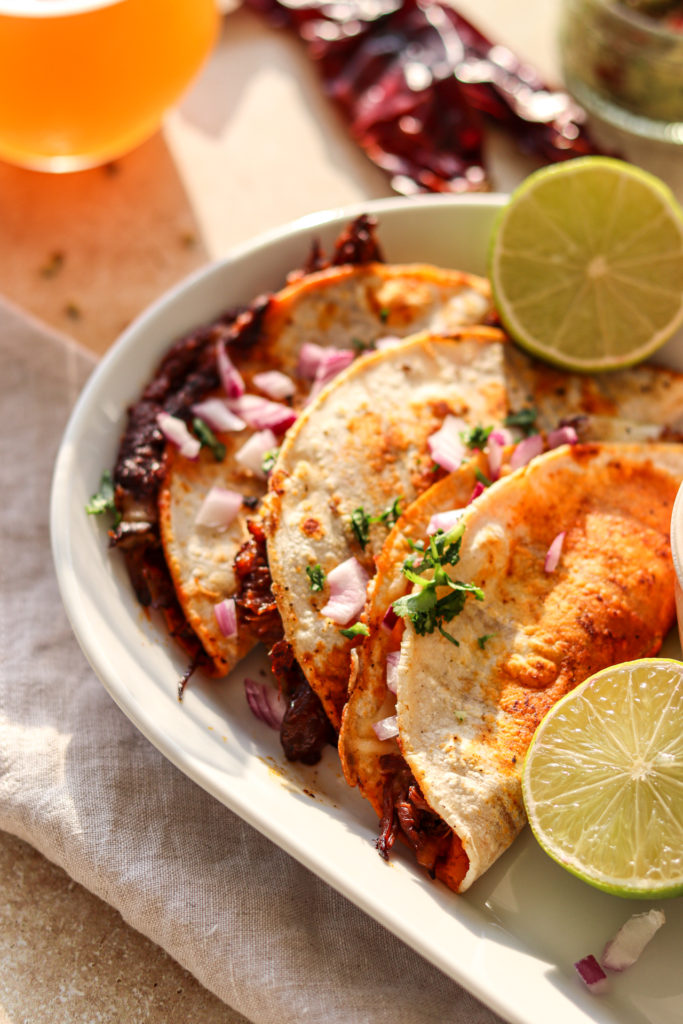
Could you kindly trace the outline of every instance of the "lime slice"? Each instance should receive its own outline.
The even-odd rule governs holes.
[[[646,659],[610,667],[594,675],[558,702],[539,725],[526,756],[523,771],[523,792],[530,825],[542,848],[562,866],[595,887],[623,896],[653,898],[677,895],[683,892],[683,663],[665,659]]]
[[[665,342],[683,322],[683,212],[668,188],[654,176],[623,161],[600,157],[585,157],[542,169],[530,175],[513,194],[496,221],[489,256],[489,273],[495,302],[504,326],[519,344],[546,361],[574,371],[592,372],[625,367],[646,358]]]

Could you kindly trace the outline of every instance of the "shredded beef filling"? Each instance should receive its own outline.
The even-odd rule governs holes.
[[[247,526],[251,536],[242,546],[236,555],[234,565],[240,589],[235,597],[239,626],[248,629],[250,633],[263,643],[271,645],[282,638],[283,632],[282,623],[271,587],[271,578],[267,558],[265,533],[258,521],[248,520]]]
[[[381,756],[380,765],[384,780],[383,801],[383,811],[376,847],[386,861],[398,835],[402,836],[414,850],[419,864],[425,868],[433,878],[437,862],[448,855],[451,841],[451,831],[445,822],[427,804],[407,764],[399,754]]]
[[[325,713],[319,698],[310,687],[299,665],[295,660],[291,646],[285,640],[279,640],[270,651],[272,670],[288,702],[280,732],[281,745],[288,760],[311,765],[319,761],[326,744],[336,745],[336,735]]]

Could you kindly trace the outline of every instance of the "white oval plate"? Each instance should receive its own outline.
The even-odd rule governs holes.
[[[600,953],[604,943],[631,914],[648,908],[595,891],[569,875],[543,854],[527,830],[466,896],[459,897],[429,879],[399,850],[388,868],[373,848],[378,824],[369,805],[345,784],[333,749],[314,770],[288,764],[282,755],[277,736],[248,712],[240,680],[266,666],[263,653],[253,654],[226,682],[193,677],[182,704],[176,699],[176,683],[186,664],[157,623],[148,620],[137,605],[121,560],[108,550],[103,524],[83,510],[98,485],[102,469],[113,465],[128,405],[135,400],[170,343],[190,329],[284,282],[285,273],[305,262],[314,235],[327,247],[353,215],[366,211],[378,216],[380,241],[389,262],[423,261],[483,274],[491,225],[505,197],[491,195],[462,198],[432,196],[381,200],[307,217],[242,247],[225,260],[198,273],[160,299],[129,328],[95,370],[73,412],[56,462],[51,511],[53,555],[63,599],[77,638],[100,680],[128,717],[181,770],[511,1022],[518,1024],[572,1024],[589,1020],[605,1024],[680,1024],[683,1002],[678,977],[683,931],[683,900],[666,902],[667,924],[633,969],[616,978],[608,997],[592,997],[577,978],[572,964],[589,952]],[[681,362],[681,340],[668,348],[669,363]]]

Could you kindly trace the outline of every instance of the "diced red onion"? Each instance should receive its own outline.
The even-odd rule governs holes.
[[[626,921],[611,941],[606,944],[601,959],[602,966],[612,971],[623,971],[634,964],[654,935],[665,922],[665,914],[660,910],[653,909],[646,913],[634,915]]]
[[[254,385],[263,393],[272,399],[279,400],[291,397],[296,393],[296,386],[293,380],[287,375],[277,370],[272,370],[255,374],[252,379]]]
[[[510,458],[510,466],[513,470],[521,467],[527,464],[533,458],[539,455],[543,452],[543,440],[540,434],[535,434],[521,440],[516,446]]]
[[[245,422],[229,409],[225,401],[219,398],[209,398],[192,406],[192,412],[204,421],[213,430],[220,432],[235,432],[243,430],[247,426]]]
[[[605,973],[595,957],[591,954],[578,961],[574,965],[580,977],[593,994],[599,994],[607,990],[607,977]]]
[[[316,380],[327,382],[352,363],[355,357],[355,352],[351,349],[340,349],[333,347],[323,348],[323,354],[315,375]]]
[[[297,372],[298,376],[316,381],[320,388],[354,360],[355,354],[352,349],[341,349],[333,346],[323,347],[311,342],[304,342],[300,348]]]
[[[304,342],[301,346],[298,357],[297,376],[303,378],[313,380],[320,364],[325,350],[322,346],[311,342]]]
[[[307,403],[313,400],[322,389],[355,359],[355,353],[351,350],[328,348],[323,350],[323,355],[316,371],[312,387],[308,397]]]
[[[432,515],[427,526],[426,532],[429,537],[438,531],[448,532],[458,521],[465,510],[463,508],[459,508],[437,513]]]
[[[499,478],[500,472],[502,465],[504,447],[514,443],[514,438],[511,432],[506,428],[502,427],[492,430],[488,437],[487,442],[486,449],[488,460],[489,478],[494,481]]]
[[[478,480],[474,487],[469,499],[468,504],[470,504],[478,498],[484,491],[486,489],[484,483]]]
[[[160,412],[157,416],[157,423],[162,433],[166,439],[177,446],[181,455],[193,460],[198,457],[201,446],[200,441],[192,435],[184,421],[165,412]]]
[[[277,440],[272,430],[266,429],[253,434],[235,454],[235,459],[237,463],[253,472],[256,476],[265,479],[266,475],[262,468],[262,461],[266,453],[277,447]]]
[[[486,451],[488,462],[488,475],[493,482],[499,478],[503,459],[504,445],[500,443],[498,439],[494,438],[490,435],[487,441]]]
[[[546,573],[550,573],[554,571],[559,563],[560,558],[565,538],[566,532],[562,531],[556,536],[550,545],[545,556],[544,569]]]
[[[216,346],[217,369],[222,386],[228,398],[236,398],[244,394],[245,390],[245,385],[240,373],[233,364],[226,350],[225,346],[222,342],[218,342]]]
[[[377,722],[373,723],[373,729],[376,735],[379,740],[386,740],[396,737],[399,733],[396,714],[383,719]]]
[[[291,407],[256,395],[245,394],[237,398],[229,400],[229,408],[251,427],[257,430],[270,429],[277,433],[282,433],[296,420],[297,414]]]
[[[242,505],[243,497],[239,492],[217,486],[212,486],[205,498],[195,518],[195,524],[207,527],[219,528],[229,526],[237,516]]]
[[[392,605],[389,605],[382,620],[381,627],[385,632],[391,632],[398,621],[398,617],[394,611]]]
[[[578,441],[578,434],[574,427],[570,425],[566,425],[557,428],[549,433],[547,437],[547,448],[552,449],[564,444],[575,445]]]
[[[340,625],[345,625],[359,614],[365,603],[367,583],[369,578],[367,572],[355,557],[351,557],[338,565],[327,574],[327,582],[329,586],[329,599],[325,606],[321,609],[321,613]]]
[[[404,339],[398,336],[388,335],[376,340],[374,346],[376,350],[380,351],[395,347],[396,345],[401,343]]]
[[[450,472],[456,470],[461,464],[466,454],[466,449],[459,434],[462,429],[462,422],[455,417],[449,414],[445,418],[440,429],[426,439],[433,460],[440,466]]]
[[[398,668],[400,657],[400,651],[395,651],[387,654],[386,661],[386,685],[388,690],[394,694],[397,694],[398,674]]]
[[[257,681],[249,677],[244,678],[244,687],[247,703],[254,716],[273,729],[279,730],[286,710],[286,701],[280,691],[268,684]]]
[[[229,639],[236,637],[238,633],[235,598],[226,598],[218,604],[214,606],[214,614],[220,630],[224,637]]]
[[[488,441],[492,439],[497,443],[504,446],[514,444],[516,439],[512,432],[508,428],[502,427],[497,427],[489,433]]]

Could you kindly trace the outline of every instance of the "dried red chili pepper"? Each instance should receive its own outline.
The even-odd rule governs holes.
[[[248,5],[266,15],[273,24],[296,31],[307,45],[310,57],[317,63],[327,93],[347,118],[352,135],[376,164],[388,172],[395,190],[405,193],[420,191],[473,191],[490,187],[483,163],[484,117],[492,118],[513,134],[521,149],[547,163],[598,151],[583,128],[584,113],[565,92],[550,90],[530,66],[519,61],[509,49],[492,43],[452,7],[425,0],[303,0],[246,0]]]

